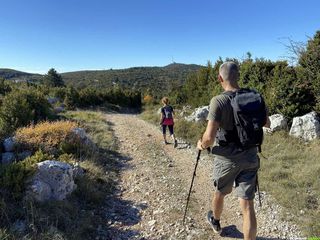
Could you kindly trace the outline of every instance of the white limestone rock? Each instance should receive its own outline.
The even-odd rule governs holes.
[[[203,107],[196,108],[192,114],[189,116],[184,118],[188,121],[196,121],[194,122],[204,121],[206,120],[209,112],[209,106],[201,106]]]
[[[75,183],[74,183],[72,166],[66,163],[51,160],[47,160],[37,164],[37,169],[36,173],[33,177],[27,189],[27,196],[32,198],[39,202],[43,202],[49,200],[64,200],[76,187]]]
[[[80,142],[85,145],[89,146],[93,146],[94,145],[90,138],[88,136],[83,128],[74,128],[73,130],[72,128],[72,133],[73,133],[75,137],[79,138]]]
[[[179,115],[182,117],[186,116],[188,113],[189,111],[189,114],[191,110],[191,106],[187,105],[185,107],[184,105]]]
[[[303,116],[293,118],[293,122],[290,130],[289,135],[309,141],[320,137],[320,125],[318,117],[316,113],[317,112],[311,112]]]
[[[283,115],[279,114],[274,114],[269,117],[271,123],[270,128],[272,132],[283,130],[287,130],[288,126],[287,124],[287,120]]]

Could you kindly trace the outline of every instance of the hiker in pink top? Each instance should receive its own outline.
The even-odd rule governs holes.
[[[170,100],[166,97],[165,96],[162,100],[163,106],[161,109],[161,112],[160,125],[162,125],[162,128],[164,140],[165,145],[169,143],[166,140],[166,129],[168,125],[170,135],[174,141],[174,148],[176,148],[178,144],[176,138],[175,138],[173,129],[174,123],[173,116],[174,118],[174,111],[172,107],[173,106],[168,105],[169,101]]]

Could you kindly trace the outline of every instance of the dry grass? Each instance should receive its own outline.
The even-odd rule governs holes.
[[[68,119],[72,119],[77,121],[79,125],[85,127],[86,130],[90,136],[94,143],[98,144],[101,147],[110,149],[114,149],[114,138],[112,130],[112,128],[109,123],[105,116],[102,112],[86,111],[69,111],[63,115]]]
[[[294,214],[296,222],[302,227],[304,232],[308,235],[320,236],[320,225],[319,221],[320,217],[320,161],[319,163],[320,150],[319,139],[309,143],[303,142],[297,139],[290,137],[286,132],[280,132],[266,137],[263,146],[263,154],[267,159],[261,158],[261,162],[260,185],[262,189],[270,192],[281,205],[287,208],[287,211]]]
[[[67,141],[76,141],[75,134],[71,131],[79,125],[75,122],[71,121],[57,121],[55,122],[43,122],[36,125],[22,128],[20,128],[16,131],[15,136],[19,146],[20,146],[24,149],[36,150],[36,149],[40,148],[46,152],[52,152],[60,148],[59,146],[63,143]]]
[[[204,132],[206,127],[205,123],[198,123],[186,121],[185,119],[181,118],[175,122],[175,133],[177,137],[182,138],[193,144],[196,144],[198,140],[202,137],[202,135]]]
[[[77,126],[84,127],[94,140],[97,145],[97,149],[84,157],[79,165],[84,168],[86,172],[84,176],[75,178],[77,189],[65,201],[47,202],[42,204],[29,201],[14,200],[9,195],[4,192],[0,192],[0,239],[51,239],[55,240],[62,239],[92,239],[92,237],[98,235],[97,228],[100,231],[107,231],[105,212],[105,199],[114,189],[117,173],[111,153],[115,146],[113,134],[110,126],[103,114],[92,112],[68,112],[64,115],[72,121],[57,122],[53,125],[46,123],[42,123],[39,127],[19,129],[20,138],[27,142],[27,134],[31,140],[32,144],[36,144],[40,141],[44,141],[50,146],[58,146],[60,140],[67,136],[71,129]],[[18,220],[23,220],[26,224],[27,228],[24,233],[16,233],[11,230],[11,225]],[[76,160],[77,156],[68,154],[59,155],[58,158],[63,161],[72,162]],[[49,139],[55,139],[50,142]]]
[[[159,125],[160,119],[160,115],[157,113],[158,111],[161,107],[160,105],[152,106],[154,105],[145,105],[143,111],[140,116],[141,116],[142,119],[149,122],[153,124]]]

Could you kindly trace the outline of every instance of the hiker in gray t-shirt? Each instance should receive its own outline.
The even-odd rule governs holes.
[[[245,150],[239,148],[234,142],[227,140],[226,145],[222,146],[214,146],[212,151],[215,156],[213,179],[215,190],[213,194],[212,206],[212,210],[208,212],[208,221],[215,232],[221,233],[220,219],[223,209],[224,197],[231,192],[234,184],[236,192],[240,200],[240,204],[243,215],[243,229],[244,239],[256,239],[257,226],[254,208],[254,197],[256,185],[257,172],[259,168],[259,158],[257,154],[257,147],[252,147]],[[207,120],[208,122],[206,130],[202,137],[198,142],[197,146],[199,150],[204,150],[213,144],[217,136],[221,131],[230,131],[234,128],[233,111],[229,96],[225,94],[221,94],[213,97],[210,103],[210,108]],[[233,62],[225,62],[220,66],[218,79],[222,87],[225,91],[237,92],[240,88],[237,82],[239,77],[239,73],[238,66]],[[266,123],[266,127],[270,127],[270,122],[267,115]]]

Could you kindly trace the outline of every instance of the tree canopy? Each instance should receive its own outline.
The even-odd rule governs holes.
[[[44,84],[50,87],[60,87],[65,86],[64,82],[60,74],[58,74],[56,70],[53,68],[52,67],[44,77]]]

